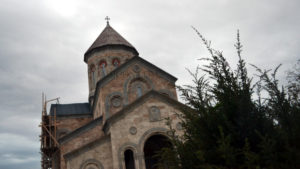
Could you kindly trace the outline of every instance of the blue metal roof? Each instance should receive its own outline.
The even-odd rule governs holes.
[[[80,115],[89,115],[91,114],[90,109],[90,104],[88,103],[74,103],[72,104],[51,104],[50,113],[50,115],[54,116],[54,110],[56,110],[56,114],[57,116]]]

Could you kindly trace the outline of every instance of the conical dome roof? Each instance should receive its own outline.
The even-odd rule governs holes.
[[[125,39],[116,31],[109,25],[109,22],[102,32],[97,38],[94,42],[86,52],[84,56],[84,60],[86,63],[87,59],[87,55],[93,51],[93,50],[108,46],[121,46],[125,47],[130,48],[137,54],[138,54],[137,50]]]

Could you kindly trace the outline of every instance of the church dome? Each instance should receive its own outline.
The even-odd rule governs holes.
[[[107,25],[100,35],[97,38],[94,42],[86,52],[84,56],[84,61],[87,62],[87,60],[91,53],[95,52],[94,51],[103,49],[111,47],[119,47],[128,49],[132,51],[137,55],[138,55],[138,53],[136,49],[124,38],[107,23]]]

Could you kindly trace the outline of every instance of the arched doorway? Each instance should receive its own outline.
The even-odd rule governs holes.
[[[159,161],[159,157],[156,156],[159,151],[161,151],[162,148],[166,147],[170,147],[172,146],[170,141],[166,136],[160,135],[154,135],[147,139],[146,143],[145,141],[144,149],[144,153],[146,169],[157,169],[158,167],[157,165]]]

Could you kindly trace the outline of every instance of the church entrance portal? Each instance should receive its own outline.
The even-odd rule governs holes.
[[[161,135],[154,135],[147,139],[144,146],[144,153],[146,169],[158,169],[157,163],[158,165],[159,160],[157,156],[155,156],[162,148],[167,147],[171,147],[171,143],[169,139],[165,136]]]

